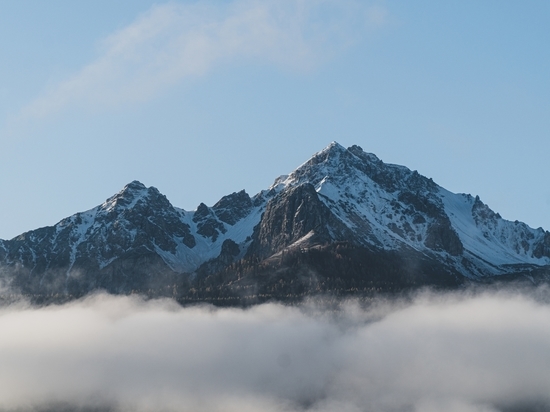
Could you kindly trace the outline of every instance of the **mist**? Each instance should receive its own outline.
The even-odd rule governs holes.
[[[406,300],[378,300],[366,305],[349,299],[330,309],[318,301],[296,306],[265,304],[245,309],[221,309],[210,306],[182,307],[169,300],[143,300],[137,297],[117,297],[101,294],[68,304],[38,308],[22,302],[0,309],[0,411],[262,411],[277,412],[307,411],[488,412],[542,411],[550,409],[550,305],[526,292],[501,292],[440,294],[425,292]],[[544,296],[548,291],[538,289],[538,296]]]

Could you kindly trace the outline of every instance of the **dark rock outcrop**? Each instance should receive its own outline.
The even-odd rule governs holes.
[[[222,221],[230,225],[233,225],[249,214],[253,207],[252,201],[249,195],[243,190],[239,192],[222,197],[212,208],[218,218]]]
[[[304,184],[299,186],[290,188],[281,192],[268,202],[259,225],[255,227],[252,237],[253,241],[248,251],[248,255],[253,255],[263,258],[268,257],[301,240],[305,240],[307,245],[325,243],[336,240],[342,240],[348,231],[334,216],[330,210],[320,199],[312,184]]]
[[[194,215],[193,220],[197,225],[197,233],[205,237],[211,238],[212,241],[216,241],[219,235],[226,232],[224,225],[218,220],[213,212],[202,202],[198,207]]]

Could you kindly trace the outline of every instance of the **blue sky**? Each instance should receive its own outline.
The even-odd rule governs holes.
[[[8,239],[30,229],[53,224],[68,215],[95,207],[135,178],[162,191],[174,205],[191,211],[201,202],[211,205],[224,195],[243,189],[252,195],[269,186],[278,175],[286,174],[334,140],[346,146],[356,144],[386,161],[415,169],[451,191],[476,194],[503,217],[550,229],[550,186],[548,179],[550,144],[550,49],[548,45],[549,1],[327,1],[185,1],[159,2],[133,0],[82,2],[78,1],[2,1],[0,19],[0,238]]]

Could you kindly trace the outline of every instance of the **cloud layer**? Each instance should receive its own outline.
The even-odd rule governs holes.
[[[338,311],[326,310],[314,305],[296,307],[268,304],[246,309],[182,308],[169,301],[142,301],[135,298],[100,295],[67,305],[37,308],[19,306],[1,309],[0,318],[0,410],[51,410],[218,411],[444,411],[538,411],[550,407],[548,372],[550,368],[550,308],[523,295],[486,294],[477,296],[421,296],[410,303],[381,301],[365,309],[352,302],[344,303]]]
[[[84,105],[95,108],[112,107],[124,104],[145,101],[190,76],[203,75],[215,65],[233,60],[267,62],[291,69],[307,70],[354,40],[366,29],[380,26],[385,20],[384,9],[353,0],[291,0],[282,2],[275,0],[237,0],[227,3],[205,1],[191,4],[171,3],[155,6],[131,24],[105,39],[99,56],[72,77],[55,86],[24,109],[23,115],[40,117],[59,111],[70,105]]]

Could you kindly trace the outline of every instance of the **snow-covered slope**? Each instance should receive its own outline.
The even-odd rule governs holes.
[[[524,264],[546,265],[550,264],[550,259],[548,251],[549,241],[549,234],[541,228],[534,229],[521,222],[516,221],[512,222],[501,218],[499,214],[494,212],[478,198],[463,194],[453,194],[441,188],[440,195],[444,203],[446,212],[449,216],[453,226],[459,235],[467,253],[497,266],[503,265]]]

